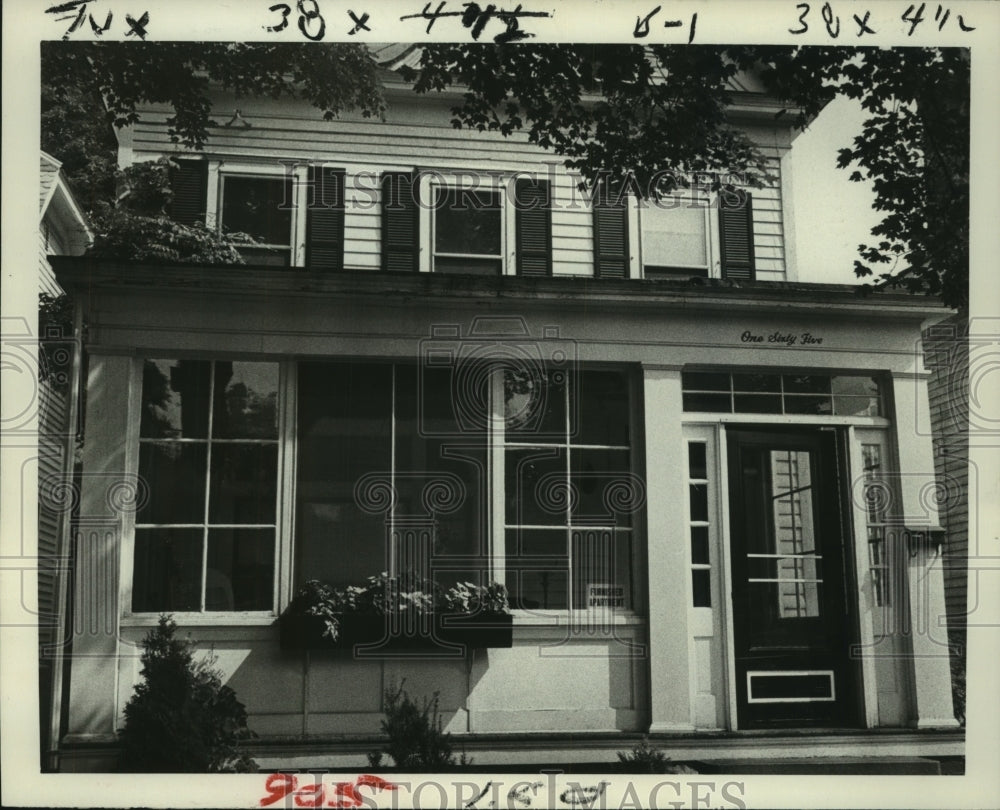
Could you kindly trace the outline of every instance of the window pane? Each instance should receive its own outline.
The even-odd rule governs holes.
[[[137,529],[135,533],[134,562],[132,584],[132,611],[139,612],[198,611],[200,606],[203,531],[199,529],[158,529]]]
[[[214,411],[212,432],[213,438],[277,438],[277,412],[278,366],[272,363],[229,362],[217,361],[215,367]]]
[[[830,378],[825,375],[785,375],[783,379],[785,391],[793,393],[805,393],[826,394],[830,394]]]
[[[506,520],[509,525],[566,525],[568,508],[571,495],[567,483],[567,471],[565,449],[508,449],[505,456],[506,498]]]
[[[454,365],[441,366],[431,365],[426,361],[418,367],[397,366],[397,399],[400,416],[406,419],[419,419],[419,430],[426,435],[445,435],[469,440],[478,443],[484,441],[485,430],[490,413],[490,393],[493,373],[488,365],[471,359],[459,357],[454,359]]]
[[[393,515],[406,520],[426,519],[432,522],[430,543],[426,551],[433,555],[485,555],[486,512],[481,503],[481,493],[486,480],[486,437],[483,414],[471,414],[460,422],[454,412],[450,369],[419,369],[412,366],[396,366],[396,430],[395,485],[397,500]],[[428,569],[433,560],[421,560],[420,567],[430,576]],[[450,433],[443,440],[427,433]],[[459,434],[460,425],[468,429]],[[479,431],[475,430],[478,415]]]
[[[434,271],[440,273],[469,274],[477,275],[498,276],[502,274],[502,259],[490,259],[472,258],[464,256],[459,257],[437,256],[434,261]]]
[[[782,397],[777,394],[773,395],[763,394],[736,394],[734,398],[734,410],[738,413],[782,413]]]
[[[143,367],[142,402],[140,426],[140,436],[144,438],[207,438],[210,363],[204,361],[182,360],[145,360]]]
[[[785,412],[792,414],[804,414],[827,415],[832,414],[832,402],[830,396],[812,396],[787,394],[784,399]]]
[[[689,478],[694,479],[707,479],[706,445],[703,442],[688,442]]]
[[[575,503],[572,513],[573,523],[595,521],[619,525],[629,525],[634,511],[642,499],[636,483],[629,474],[630,452],[625,450],[571,449],[572,467],[571,479],[575,496]]]
[[[706,228],[706,216],[704,207],[695,207],[690,200],[670,197],[658,201],[648,200],[641,209],[643,263],[647,265],[673,267],[682,266],[707,267]]]
[[[212,470],[209,504],[209,523],[214,524],[266,524],[275,522],[277,487],[277,445],[213,443],[211,464]]]
[[[237,251],[243,258],[246,264],[250,265],[270,267],[288,267],[291,263],[291,253],[289,248],[281,248],[246,246],[237,243],[233,245]]]
[[[504,373],[504,398],[505,426],[508,441],[565,441],[567,426],[567,388],[572,382],[568,373],[561,370],[543,370],[539,364],[527,362],[516,368],[505,368]]]
[[[291,181],[282,177],[271,178],[225,175],[223,179],[222,228],[224,233],[246,233],[262,244],[287,246],[291,244]]]
[[[500,256],[501,252],[501,223],[500,196],[499,192],[473,191],[468,189],[438,188],[435,199],[435,252],[440,253]]]
[[[859,376],[833,376],[832,381],[832,390],[834,394],[863,396],[868,397],[877,397],[879,393],[879,385],[876,378]]]
[[[149,496],[147,502],[137,510],[136,519],[138,524],[149,523],[156,524],[203,523],[206,477],[207,443],[142,442],[139,449],[139,478],[147,485]]]
[[[712,391],[729,392],[731,383],[729,373],[703,372],[694,372],[684,371],[682,375],[682,388],[686,391]]]
[[[762,374],[732,374],[734,392],[761,393],[780,393],[781,389],[781,377],[778,375]]]
[[[620,597],[620,608],[631,608],[630,589],[629,590],[631,556],[630,549],[631,533],[605,529],[575,530],[572,536],[573,601],[572,608],[583,609],[588,607],[588,589],[599,588],[614,601],[606,603],[614,606]]]
[[[579,371],[576,398],[578,404],[579,428],[570,440],[575,444],[587,444],[627,446],[630,442],[629,417],[629,391],[627,374],[619,371],[585,371]]]
[[[205,590],[205,610],[269,610],[272,606],[274,563],[274,529],[210,529],[208,539],[207,564]]]
[[[692,563],[697,564],[710,564],[709,551],[709,530],[707,526],[690,526],[692,553]]]
[[[683,396],[683,409],[688,412],[718,412],[727,413],[732,411],[732,402],[729,394],[693,394],[685,393]]]
[[[711,607],[711,600],[710,571],[706,569],[696,569],[692,571],[692,586],[693,594],[692,603],[694,607]]]
[[[708,496],[706,484],[693,484],[689,486],[690,496],[690,520],[695,521],[708,521]]]
[[[392,369],[391,365],[335,363],[301,363],[299,367],[298,416],[299,421],[296,544],[296,583],[315,578],[340,586],[362,583],[367,576],[388,569],[388,511],[390,507]]]
[[[563,564],[541,567],[538,562],[533,560],[529,567],[521,560],[508,554],[506,569],[506,584],[508,591],[511,608],[528,610],[537,609],[569,609],[567,565]]]
[[[561,565],[567,554],[567,531],[563,528],[551,529],[511,529],[506,532],[507,554],[536,557],[546,557],[559,560]]]
[[[880,415],[879,401],[876,397],[860,396],[834,396],[834,413],[838,415],[875,416]]]

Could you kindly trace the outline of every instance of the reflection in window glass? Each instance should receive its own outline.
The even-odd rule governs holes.
[[[291,243],[291,219],[292,209],[288,202],[292,200],[290,179],[282,177],[264,177],[231,175],[223,175],[222,188],[221,223],[224,234],[245,233],[263,245],[289,247]]]
[[[145,360],[143,372],[138,474],[148,490],[148,499],[137,508],[131,607],[134,612],[251,610],[272,610],[277,504],[278,447],[277,436],[278,365],[271,363],[177,360]]]
[[[438,188],[435,195],[434,232],[435,272],[468,272],[500,275],[502,267],[502,218],[500,193],[456,188]]]
[[[485,584],[489,577],[489,559],[485,541],[487,512],[482,503],[486,473],[485,410],[472,401],[461,402],[453,393],[469,381],[455,380],[452,367],[422,368],[409,364],[319,362],[299,364],[299,425],[295,578],[298,584],[317,578],[339,587],[361,584],[368,577],[384,571],[394,575],[412,574],[447,588],[462,580]]]
[[[783,619],[819,616],[819,577],[812,489],[811,456],[808,451],[792,450],[773,450],[769,453],[772,509],[772,529],[771,546],[764,560],[775,566],[763,580],[774,589],[778,615]]]
[[[632,512],[642,504],[644,496],[630,468],[629,378],[622,372],[585,369],[572,376],[563,371],[533,372],[507,368],[502,372],[505,421],[505,461],[506,581],[514,607],[525,609],[586,609],[591,606],[631,608]]]
[[[779,375],[775,374],[684,371],[682,375],[683,408],[686,412],[759,413],[817,415],[882,416],[882,396],[877,378],[858,375],[835,375],[808,373]]]

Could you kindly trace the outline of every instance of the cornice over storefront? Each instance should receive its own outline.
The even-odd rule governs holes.
[[[78,291],[85,307],[87,297],[102,288],[112,288],[117,295],[127,290],[138,296],[164,290],[251,299],[274,296],[310,299],[387,299],[396,304],[411,300],[444,303],[451,301],[477,302],[507,300],[571,308],[602,307],[664,312],[762,312],[908,321],[916,324],[943,319],[951,312],[927,295],[880,291],[863,294],[857,286],[808,283],[694,278],[687,280],[625,280],[567,276],[542,278],[363,271],[323,272],[300,268],[289,270],[258,267],[181,264],[156,265],[82,257],[50,257],[60,282],[66,289]]]

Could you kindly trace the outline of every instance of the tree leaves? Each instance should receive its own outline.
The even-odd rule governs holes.
[[[875,276],[873,265],[889,266],[878,273],[878,282],[941,296],[947,304],[961,308],[968,302],[969,52],[961,49],[750,46],[745,47],[523,44],[430,44],[423,46],[419,69],[406,71],[420,94],[456,88],[464,94],[453,110],[453,126],[509,136],[517,134],[559,156],[589,182],[630,178],[634,192],[650,197],[690,184],[693,174],[707,173],[714,189],[724,185],[730,172],[752,187],[768,182],[767,162],[742,129],[731,125],[727,111],[733,97],[732,80],[741,70],[761,77],[774,95],[787,101],[795,124],[804,127],[838,94],[859,100],[868,115],[859,134],[841,149],[836,162],[856,182],[873,182],[876,210],[886,212],[870,243],[859,246],[858,277]],[[64,159],[74,185],[94,195],[108,186],[107,126],[133,123],[142,104],[169,104],[171,137],[187,147],[202,148],[212,125],[208,90],[213,81],[240,97],[299,98],[314,104],[328,119],[351,107],[376,116],[385,110],[375,64],[365,46],[345,44],[187,43],[58,43],[43,43],[43,148]],[[103,98],[105,130],[73,131],[73,115],[97,108],[93,100]]]

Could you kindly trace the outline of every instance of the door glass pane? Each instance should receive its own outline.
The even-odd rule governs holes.
[[[814,617],[819,615],[819,589],[820,581],[813,509],[813,492],[809,452],[798,450],[773,450],[769,452],[772,510],[771,554],[775,567],[770,578],[775,580],[778,616],[782,618]]]

